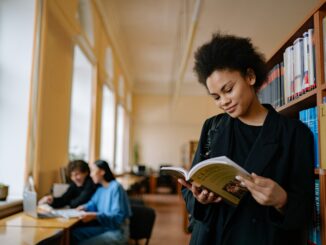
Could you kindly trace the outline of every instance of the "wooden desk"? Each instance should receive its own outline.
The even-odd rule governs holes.
[[[57,234],[58,233],[63,231],[63,229],[53,228],[46,228],[24,227],[7,227],[3,226],[1,227],[0,228],[0,243],[8,245],[33,245]]]
[[[138,176],[130,174],[127,174],[122,176],[116,177],[116,179],[123,187],[126,191],[130,190],[132,186],[136,184],[136,183],[140,183],[146,178],[143,176]]]
[[[79,221],[78,218],[65,219],[63,218],[34,218],[27,215],[22,212],[8,217],[4,219],[0,220],[0,227],[6,227],[4,228],[13,227],[17,227],[26,228],[28,227],[33,228],[37,228],[36,230],[38,230],[38,228],[50,228],[62,229],[64,234],[64,236],[65,244],[69,244],[69,228],[71,227]]]

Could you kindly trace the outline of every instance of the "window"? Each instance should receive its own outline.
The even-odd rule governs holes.
[[[124,109],[122,105],[120,103],[117,108],[117,132],[116,151],[116,165],[115,172],[118,173],[123,173],[124,169],[124,157],[124,134],[125,134],[124,130],[125,118]]]
[[[114,66],[113,65],[113,55],[112,50],[109,46],[107,49],[106,47],[105,56],[105,68],[111,80],[112,79],[113,79]]]
[[[69,157],[71,160],[76,159],[82,159],[88,161],[89,157],[90,143],[91,115],[92,77],[92,66],[78,46],[76,46],[74,52],[74,60],[73,81],[72,86],[71,109],[70,129],[69,144]]]
[[[34,0],[18,1],[5,0],[0,2],[0,67],[0,181],[10,186],[9,192],[9,196],[15,198],[22,198],[24,182],[26,151],[30,87],[30,82],[32,66],[32,58],[34,27]]]
[[[114,142],[115,136],[114,132],[115,126],[115,99],[114,94],[105,84],[103,87],[102,114],[101,131],[101,135],[100,158],[107,161],[112,169],[115,167],[113,167],[114,157]]]
[[[93,46],[94,44],[93,28],[92,13],[91,14],[92,9],[91,4],[89,0],[79,0],[78,13],[79,20],[82,27],[87,36],[88,40],[89,40],[91,45]]]

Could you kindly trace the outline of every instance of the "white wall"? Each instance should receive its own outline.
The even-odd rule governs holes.
[[[140,162],[156,170],[158,170],[160,164],[167,163],[177,165],[182,165],[185,158],[184,154],[187,154],[185,148],[190,140],[197,140],[200,135],[202,125],[206,118],[218,114],[219,111],[214,103],[213,99],[208,96],[184,96],[180,97],[176,105],[172,106],[170,97],[157,95],[153,96],[147,95],[136,95],[133,99],[133,119],[132,123],[134,135],[134,142],[139,145]]]
[[[25,167],[27,134],[29,98],[32,61],[32,55],[34,28],[34,0],[1,0],[0,3],[0,181],[10,185],[10,196],[22,197],[22,195]]]

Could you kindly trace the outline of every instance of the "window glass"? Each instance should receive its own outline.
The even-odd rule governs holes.
[[[106,71],[108,74],[111,80],[113,77],[113,73],[114,69],[113,64],[113,55],[112,50],[109,46],[107,49],[106,47],[105,56],[105,67]]]
[[[9,0],[1,0],[0,3],[0,104],[0,182],[9,185],[9,196],[21,198],[23,191],[26,160],[27,137],[29,102],[31,79],[32,61],[34,26],[34,19],[35,9],[34,0],[15,1]]]
[[[118,173],[123,173],[124,167],[124,132],[125,134],[124,129],[125,118],[124,109],[122,105],[120,103],[117,108],[117,132],[116,151],[116,165],[115,172]]]
[[[91,10],[92,12],[91,4],[89,0],[79,0],[79,1],[78,15],[79,21],[83,29],[86,34],[88,39],[93,47],[94,43],[93,28],[92,14]]]
[[[114,130],[115,124],[114,126],[115,120],[115,99],[114,94],[105,84],[103,87],[102,114],[101,131],[101,135],[100,158],[107,161],[110,165],[111,168],[113,168],[114,152],[114,141],[115,137]]]
[[[90,143],[91,117],[92,76],[92,65],[78,46],[76,46],[74,52],[73,82],[72,83],[71,110],[70,126],[69,145],[69,159],[83,159],[88,161],[89,157]]]

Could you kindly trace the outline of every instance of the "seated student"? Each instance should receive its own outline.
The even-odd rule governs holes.
[[[108,163],[98,159],[94,164],[91,165],[91,176],[94,182],[101,185],[88,203],[76,209],[87,211],[81,218],[81,219],[84,224],[73,229],[71,233],[71,244],[109,244],[113,245],[126,244],[129,236],[129,217],[131,216],[131,212],[128,197],[122,186],[116,181],[114,176],[109,167]]]
[[[39,202],[39,204],[48,204],[55,208],[60,208],[65,206],[69,206],[71,208],[75,208],[80,205],[85,203],[90,200],[90,199],[96,190],[96,186],[90,177],[90,170],[88,165],[85,161],[81,160],[75,160],[69,162],[68,167],[68,173],[72,181],[72,182],[67,190],[61,197],[55,198],[51,195],[44,196]]]

